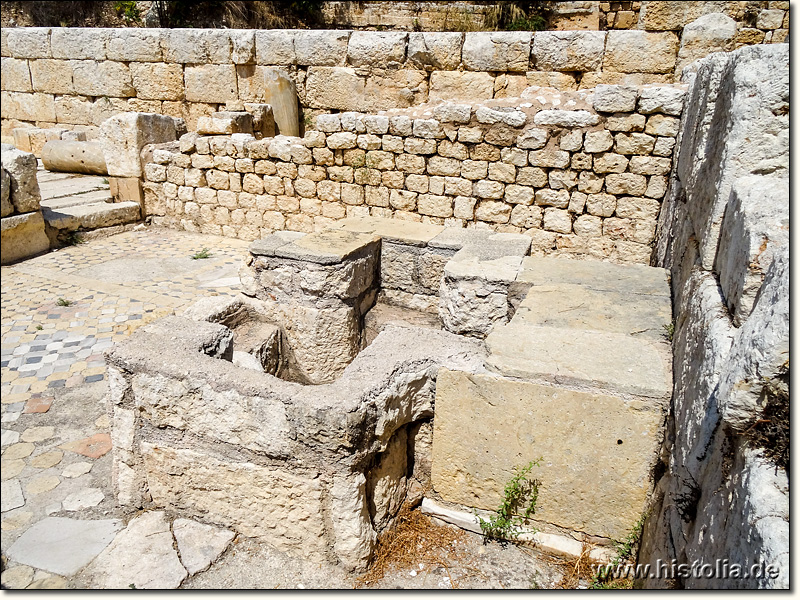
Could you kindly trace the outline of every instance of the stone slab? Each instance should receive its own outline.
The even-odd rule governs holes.
[[[518,324],[513,324],[497,327],[487,336],[486,342],[489,353],[486,364],[489,369],[506,376],[535,379],[606,390],[620,394],[631,394],[657,399],[669,398],[671,390],[671,366],[656,344],[624,334]]]
[[[42,212],[38,211],[5,217],[0,222],[0,243],[2,247],[2,256],[0,263],[6,264],[43,253],[49,250],[49,240],[45,232],[45,224]]]
[[[454,256],[445,266],[444,273],[447,278],[456,280],[467,279],[484,280],[491,283],[510,284],[517,276],[522,258],[518,256],[502,256],[498,258],[482,260],[473,254],[466,254],[460,257]]]
[[[657,454],[662,413],[659,408],[640,401],[626,401],[615,395],[568,390],[563,388],[487,375],[475,375],[440,368],[437,381],[432,458],[432,481],[434,489],[444,500],[475,508],[495,510],[500,503],[504,487],[513,474],[513,468],[541,458],[540,466],[533,468],[530,476],[540,481],[535,520],[591,535],[620,540],[625,538],[643,512],[651,483],[649,473]]]
[[[475,258],[480,261],[495,260],[507,257],[517,257],[522,258],[528,254],[531,244],[531,238],[525,235],[508,233],[491,233],[483,239],[477,239],[473,242],[465,244],[454,257],[455,260],[468,260]]]
[[[191,576],[205,569],[223,553],[236,534],[232,531],[186,519],[176,519],[173,524],[173,531],[178,547],[182,564]]]
[[[275,256],[325,265],[329,265],[339,263],[356,254],[366,249],[369,245],[378,243],[380,238],[370,234],[336,230],[324,230],[303,237],[275,249]]]
[[[666,269],[632,264],[622,265],[608,262],[576,260],[563,258],[535,257],[524,257],[517,281],[534,285],[575,284],[596,290],[614,291],[642,295],[671,296]]]
[[[111,203],[101,202],[92,204],[65,207],[54,210],[45,207],[42,211],[45,219],[50,227],[61,230],[93,229],[134,222],[140,220],[140,207],[138,203],[132,202]]]
[[[182,565],[177,552],[173,546],[174,541],[169,522],[162,511],[144,512],[131,520],[127,527],[115,537],[112,543],[90,564],[85,573],[93,580],[94,584],[103,589],[129,589],[132,585],[137,589],[175,589],[186,578],[187,572]]]
[[[19,480],[15,479],[11,479],[7,481],[3,481],[1,485],[2,489],[2,505],[0,509],[0,512],[6,512],[21,507],[25,505],[25,501]]]
[[[371,233],[391,242],[417,246],[424,246],[441,233],[445,228],[441,226],[394,219],[375,217],[353,217],[338,221],[331,226],[345,231]]]
[[[7,555],[11,560],[53,573],[65,576],[74,575],[96,557],[112,541],[122,525],[118,519],[100,520],[81,520],[59,517],[48,517],[35,524],[24,533],[8,548]]]
[[[611,332],[636,336],[659,342],[666,342],[664,326],[672,322],[671,302],[669,296],[641,295],[624,291],[597,290],[579,285],[567,284],[552,285],[538,285],[531,288],[519,306],[512,320],[513,324],[526,324],[540,326]]]
[[[275,256],[275,251],[279,248],[299,239],[307,234],[303,232],[283,231],[277,231],[261,239],[255,241],[248,247],[251,254],[259,256]]]

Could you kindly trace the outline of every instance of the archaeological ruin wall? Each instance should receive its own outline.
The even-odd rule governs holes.
[[[373,112],[384,109],[408,107],[436,100],[481,100],[518,96],[528,85],[550,86],[562,90],[590,89],[602,83],[636,85],[677,81],[684,66],[712,52],[731,50],[741,45],[784,41],[788,33],[788,12],[783,2],[641,2],[638,21],[623,16],[628,28],[605,31],[482,32],[391,32],[336,30],[329,31],[57,28],[3,28],[0,34],[2,61],[2,134],[8,143],[15,127],[59,128],[83,131],[93,140],[102,121],[123,111],[152,112],[184,119],[190,131],[194,130],[198,118],[224,108],[227,102],[264,102],[264,74],[274,68],[287,72],[295,82],[299,102],[309,123],[318,112],[343,111]],[[754,24],[745,13],[756,15]]]
[[[159,223],[182,229],[253,240],[279,229],[313,232],[346,217],[386,217],[454,227],[481,227],[507,233],[525,233],[533,239],[533,252],[609,258],[619,262],[648,263],[660,204],[665,191],[685,89],[678,85],[645,87],[599,86],[594,90],[569,94],[532,88],[519,99],[475,105],[446,103],[418,111],[392,111],[374,116],[350,112],[319,116],[302,139],[283,136],[258,140],[244,133],[225,136],[184,135],[179,142],[157,146],[145,154],[144,211]]]
[[[789,588],[789,518],[788,443],[789,421],[789,46],[748,48],[709,57],[698,63],[691,79],[678,142],[678,156],[660,221],[656,250],[657,264],[670,269],[674,311],[674,386],[660,473],[643,538],[640,561],[655,567],[659,563],[712,564],[720,558],[749,568],[762,562],[775,570],[754,580],[725,576],[649,579],[641,582],[645,587],[738,588]],[[766,424],[773,432],[767,436],[758,432]]]

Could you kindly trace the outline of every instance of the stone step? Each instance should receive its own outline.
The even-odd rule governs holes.
[[[43,213],[45,220],[49,226],[59,230],[65,230],[72,231],[80,229],[88,230],[135,222],[140,219],[140,207],[138,203],[132,202],[109,203],[100,202],[96,203],[61,208],[56,210],[43,207]]]
[[[109,203],[114,201],[109,191],[102,189],[86,193],[60,198],[53,198],[41,201],[41,206],[54,210],[76,206],[101,203]]]
[[[109,184],[107,178],[96,176],[74,176],[66,179],[51,181],[40,182],[40,190],[42,199],[60,198],[98,190],[109,190]]]

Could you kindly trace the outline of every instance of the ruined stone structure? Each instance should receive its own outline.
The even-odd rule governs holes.
[[[37,163],[34,155],[3,144],[2,149],[2,168],[0,172],[2,176],[2,221],[2,265],[48,251],[50,245],[45,232],[45,224],[40,207],[40,192],[36,177]]]
[[[538,459],[542,484],[535,544],[579,555],[585,542],[600,559],[646,515],[641,562],[765,561],[777,566],[779,577],[753,579],[661,578],[640,582],[646,586],[786,587],[788,583],[788,478],[765,459],[748,437],[788,370],[788,45],[776,44],[787,31],[785,3],[596,3],[600,31],[457,33],[334,31],[3,30],[3,134],[37,150],[63,124],[101,144],[115,200],[128,202],[155,224],[253,241],[240,271],[242,295],[200,303],[183,314],[143,327],[109,353],[115,489],[123,506],[163,508],[231,528],[299,556],[362,570],[406,499],[443,519],[477,531],[477,517],[496,507],[514,466]],[[301,137],[281,134],[292,107],[272,105],[265,81],[278,73],[294,85],[305,120]]]

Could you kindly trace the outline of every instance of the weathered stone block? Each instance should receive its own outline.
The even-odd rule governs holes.
[[[683,101],[687,91],[683,87],[653,86],[643,87],[639,92],[639,96],[638,111],[644,114],[649,114],[658,112],[674,116],[679,116],[683,108]]]
[[[50,37],[51,29],[44,27],[15,27],[7,29],[7,43],[9,55],[15,58],[29,59],[44,58],[51,58]]]
[[[161,115],[144,113],[122,113],[105,121],[101,126],[101,141],[109,175],[119,177],[139,177],[142,173],[140,152],[145,145],[175,141],[177,138],[174,119],[170,117]]]
[[[541,482],[535,518],[553,525],[611,539],[623,538],[639,518],[644,509],[650,485],[648,472],[656,457],[662,413],[660,409],[640,400],[627,403],[618,396],[606,393],[579,392],[551,386],[484,375],[473,375],[441,369],[437,378],[436,413],[434,424],[432,479],[434,488],[445,500],[492,511],[502,499],[503,486],[511,477],[515,466],[543,457],[542,466],[534,469],[531,475]],[[568,455],[562,451],[565,445],[572,449]],[[608,488],[599,494],[598,485]]]
[[[2,90],[8,91],[29,92],[33,91],[31,80],[31,76],[27,60],[17,59],[3,56],[0,60],[0,68],[2,71],[2,77],[0,80]]]
[[[494,77],[488,73],[484,72],[434,71],[430,77],[429,101],[474,100],[483,100],[492,99],[494,94]]]
[[[164,100],[182,100],[184,96],[183,69],[179,64],[149,63],[131,63],[130,67],[133,86],[135,88],[137,97],[145,99]]]
[[[72,59],[105,60],[107,56],[107,44],[114,30],[106,28],[88,28],[59,27],[51,29],[50,44],[53,58],[60,59]]]
[[[256,31],[255,37],[256,62],[260,65],[275,65],[284,66],[296,64],[296,56],[294,46],[294,36],[298,33],[294,30],[286,30],[277,29],[273,30],[268,30]]]
[[[8,191],[10,201],[17,213],[26,213],[38,211],[41,197],[37,177],[37,160],[33,154],[23,151],[3,143],[0,155],[2,159],[2,168],[7,174],[9,178],[9,186]]]
[[[729,51],[733,49],[734,40],[737,30],[737,23],[730,17],[720,13],[712,13],[703,16],[685,25],[682,32],[680,49],[678,53],[677,62],[675,69],[676,77],[679,77],[684,68],[693,62],[714,52]]]
[[[599,115],[585,110],[543,110],[535,114],[534,121],[536,125],[565,127],[566,128],[587,127],[598,124],[600,120]]]
[[[238,99],[238,93],[236,69],[234,65],[220,65],[206,64],[204,65],[194,65],[186,66],[184,74],[186,100],[192,102],[199,102],[222,103]]]
[[[602,112],[631,112],[635,110],[638,93],[637,88],[613,85],[599,85],[595,88],[594,95],[593,106],[595,110]]]
[[[431,70],[440,70],[449,71],[456,70],[461,61],[463,34],[458,32],[414,32],[409,34],[408,47],[408,61],[416,67]]]
[[[333,30],[329,31],[314,30],[310,31],[297,31],[294,38],[294,47],[297,65],[328,66],[335,66],[344,65],[347,56],[348,42],[351,32]]]
[[[162,40],[162,34],[160,30],[145,28],[114,28],[107,43],[107,56],[109,60],[129,62],[159,62],[163,60],[161,44]]]
[[[384,67],[394,64],[400,64],[404,62],[406,54],[406,46],[409,34],[401,32],[354,31],[350,36],[347,49],[347,58],[348,64],[355,66]]]
[[[528,71],[531,42],[531,32],[468,32],[465,36],[464,45],[462,51],[462,60],[466,69],[472,71]]]
[[[538,71],[589,71],[600,70],[602,63],[606,36],[606,32],[596,31],[542,31],[533,34],[532,61]]]
[[[49,250],[49,240],[45,232],[45,224],[41,211],[3,217],[0,221],[0,244],[2,244],[2,253],[0,260],[4,265],[45,252]]]
[[[73,84],[75,93],[87,96],[130,97],[137,95],[133,86],[129,67],[123,63],[110,61],[72,60],[71,64],[73,73]]]
[[[631,30],[632,31],[608,31],[603,66],[603,70],[615,71],[627,73],[669,73],[674,70],[678,49],[678,37],[672,32],[655,33]]]
[[[407,107],[420,102],[426,97],[427,89],[424,73],[414,70],[387,71],[383,76],[374,75],[366,79],[357,74],[355,69],[348,67],[309,67],[306,83],[306,102],[309,106],[319,108],[373,112],[390,108]]]

